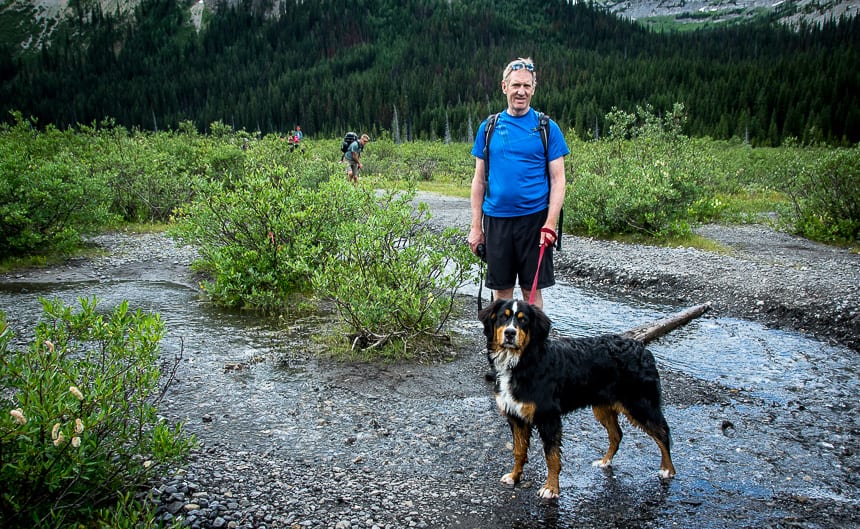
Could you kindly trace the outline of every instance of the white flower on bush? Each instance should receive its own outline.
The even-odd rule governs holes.
[[[75,433],[80,434],[84,431],[84,425],[81,418],[76,418],[75,423]]]
[[[79,448],[81,444],[81,438],[77,436],[74,436],[72,439],[71,443],[74,448]]]
[[[57,444],[56,441],[61,434],[60,431],[61,424],[56,422],[54,426],[53,426],[51,435],[53,440],[55,441],[55,444]]]
[[[15,420],[18,424],[22,425],[26,424],[27,420],[21,408],[17,408],[10,411],[10,414]]]
[[[70,386],[69,391],[80,401],[82,401],[84,397],[80,390],[75,386]]]

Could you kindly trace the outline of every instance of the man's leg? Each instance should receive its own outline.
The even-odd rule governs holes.
[[[539,308],[543,309],[543,305],[542,294],[541,289],[536,289],[534,292],[534,305]],[[524,288],[522,288],[523,300],[528,301],[531,295],[531,291]]]
[[[509,289],[499,290],[494,290],[494,299],[513,299],[514,291],[514,287]]]

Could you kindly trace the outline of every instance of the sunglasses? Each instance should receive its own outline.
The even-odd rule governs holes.
[[[520,62],[511,63],[510,67],[511,71],[516,71],[524,69],[528,70],[530,72],[534,72],[535,68],[533,64],[520,61]]]

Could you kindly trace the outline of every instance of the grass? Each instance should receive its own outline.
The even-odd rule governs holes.
[[[731,255],[734,250],[711,239],[695,234],[685,237],[674,237],[667,239],[655,239],[640,235],[625,234],[613,236],[608,240],[613,240],[619,242],[629,244],[638,244],[660,246],[671,248],[693,248],[723,255]]]
[[[417,186],[420,191],[437,193],[449,196],[463,198],[470,198],[470,187],[461,185],[453,182],[431,181],[420,181]]]

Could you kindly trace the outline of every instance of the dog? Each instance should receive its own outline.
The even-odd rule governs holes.
[[[542,441],[548,476],[538,495],[545,499],[558,498],[561,466],[562,415],[591,405],[596,420],[607,430],[609,446],[604,456],[592,465],[609,468],[623,438],[617,415],[622,414],[633,424],[645,431],[656,443],[661,453],[659,476],[664,479],[674,477],[675,470],[670,453],[670,431],[662,411],[660,381],[654,358],[642,342],[617,335],[608,335],[585,338],[549,338],[551,322],[542,310],[523,301],[498,299],[477,315],[484,327],[488,358],[496,372],[494,391],[496,404],[509,423],[513,437],[514,467],[500,479],[502,483],[512,487],[521,480],[533,429],[537,429]]]

